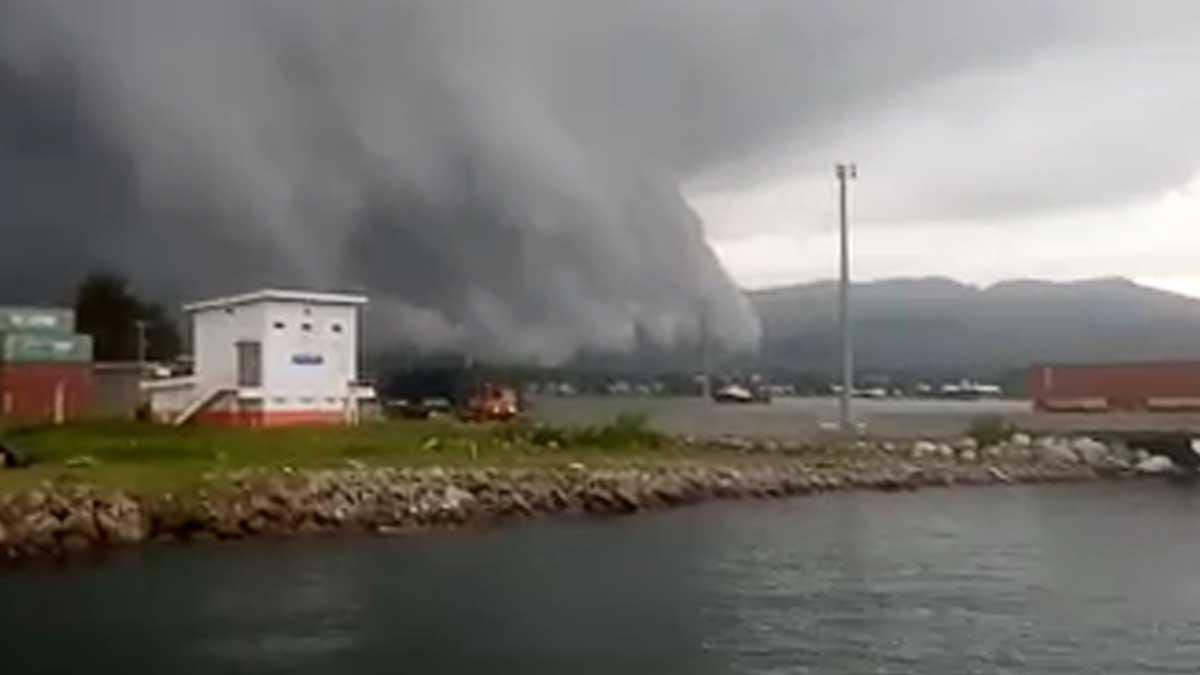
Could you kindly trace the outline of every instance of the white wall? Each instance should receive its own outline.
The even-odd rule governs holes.
[[[271,302],[266,307],[268,334],[264,342],[264,386],[268,396],[266,408],[274,410],[316,409],[334,411],[344,409],[349,391],[348,384],[357,378],[357,307],[344,305],[323,305],[294,302]]]
[[[207,309],[193,313],[194,367],[199,396],[217,387],[235,387],[237,383],[236,343],[245,340],[250,341],[263,340],[266,328],[266,313],[264,304],[245,304],[227,308]]]
[[[142,390],[149,392],[149,397],[152,413],[159,421],[166,422],[173,419],[190,405],[198,394],[195,381],[191,378],[179,378],[170,382],[160,382],[152,388]]]
[[[307,410],[340,411],[345,409],[350,391],[349,384],[357,379],[358,306],[309,303],[298,301],[271,301],[233,306],[232,312],[222,308],[204,310],[194,313],[195,369],[199,393],[218,387],[235,387],[237,382],[236,343],[243,340],[262,342],[262,386],[265,410]]]

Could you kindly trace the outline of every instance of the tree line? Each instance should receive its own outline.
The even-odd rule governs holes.
[[[77,288],[74,306],[78,333],[92,335],[95,359],[99,361],[132,361],[140,356],[139,343],[141,338],[139,325],[144,326],[146,346],[145,357],[153,361],[167,361],[175,359],[181,352],[183,345],[177,324],[162,305],[138,297],[128,279],[114,273],[98,272],[87,276]]]

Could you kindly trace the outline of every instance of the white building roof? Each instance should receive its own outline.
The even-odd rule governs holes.
[[[265,289],[248,293],[196,302],[184,305],[184,311],[190,313],[262,302],[292,302],[327,305],[366,305],[369,299],[364,295],[299,291],[295,290]]]

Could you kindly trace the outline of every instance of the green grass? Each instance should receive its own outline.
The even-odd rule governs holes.
[[[95,423],[10,430],[2,436],[33,455],[34,465],[25,469],[0,472],[0,492],[27,489],[46,481],[76,480],[146,493],[179,490],[206,483],[212,476],[249,468],[302,468],[347,467],[352,461],[379,466],[430,466],[526,467],[574,461],[627,463],[633,461],[670,461],[687,456],[669,439],[648,429],[644,418],[622,414],[610,425],[578,428],[561,428],[530,424],[496,425],[469,425],[449,420],[376,422],[356,427],[315,427],[268,429],[193,427],[178,428],[130,422]]]

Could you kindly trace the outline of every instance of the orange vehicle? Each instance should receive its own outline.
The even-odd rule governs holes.
[[[521,400],[516,390],[512,388],[491,383],[485,383],[480,386],[467,398],[465,407],[460,413],[465,420],[480,422],[491,421],[509,421],[518,417],[522,410]]]

